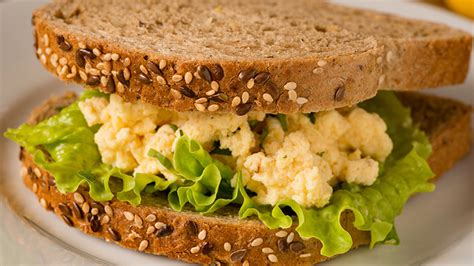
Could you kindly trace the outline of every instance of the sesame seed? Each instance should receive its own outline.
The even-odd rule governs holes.
[[[110,217],[108,215],[104,215],[101,220],[102,225],[103,224],[106,224],[110,222]]]
[[[140,65],[139,67],[141,72],[145,73],[144,74],[148,75],[148,71],[144,65]]]
[[[38,190],[38,185],[35,183],[33,183],[32,189],[35,194]]]
[[[112,53],[111,56],[111,58],[113,61],[117,61],[120,57],[118,54],[114,53]]]
[[[377,65],[378,64],[381,64],[383,60],[383,58],[379,56],[376,60]]]
[[[47,60],[45,55],[43,54],[41,54],[40,59],[40,61],[44,64],[46,64]]]
[[[386,59],[388,63],[391,63],[393,61],[394,57],[394,53],[392,51],[388,51],[386,55]]]
[[[89,71],[90,74],[96,76],[100,76],[100,71],[98,69],[94,68],[90,68]]]
[[[298,97],[296,100],[297,104],[302,105],[303,105],[308,102],[308,99],[303,97]]]
[[[59,76],[61,72],[61,69],[62,67],[58,65],[56,68],[56,72]]]
[[[288,242],[286,243],[291,243],[294,239],[295,235],[292,231],[288,236],[286,240]]]
[[[101,62],[97,64],[96,67],[97,69],[102,70],[104,69],[104,64],[105,63]]]
[[[215,104],[211,104],[213,105],[208,106],[208,111],[213,112],[217,111],[219,109],[219,105]]]
[[[41,47],[39,47],[36,51],[36,52],[38,55],[43,53],[43,51]]]
[[[202,97],[202,98],[197,99],[195,102],[196,103],[203,103],[207,102],[207,98]]]
[[[286,237],[288,235],[287,231],[281,230],[282,231],[278,231],[276,234],[275,232],[275,236],[280,237]]]
[[[243,92],[242,95],[242,103],[244,103],[244,104],[248,102],[249,98],[250,97],[248,92]]]
[[[105,213],[111,217],[113,217],[113,210],[109,205],[105,205],[104,208]]]
[[[184,76],[184,79],[186,84],[190,84],[192,82],[193,76],[191,72],[186,72]]]
[[[120,82],[118,82],[117,85],[117,91],[121,93],[122,93],[126,90],[125,89],[124,85]]]
[[[230,243],[229,242],[225,242],[223,248],[224,246],[224,250],[228,252],[231,251],[231,247],[232,248]]]
[[[86,73],[88,73],[91,67],[92,68],[91,64],[89,62],[88,61],[85,65],[85,69]]]
[[[322,69],[324,68],[318,67],[316,68],[314,68],[312,72],[315,74],[322,74],[324,70]]]
[[[163,59],[161,61],[160,59],[159,66],[160,70],[162,70],[166,67],[167,63],[167,61]]]
[[[65,57],[61,57],[59,60],[59,64],[62,65],[66,65],[67,63],[67,59]]]
[[[82,42],[79,42],[78,45],[78,47],[82,49],[86,49],[86,45]]]
[[[126,57],[123,61],[123,65],[126,67],[128,67],[131,63],[131,61],[129,57]]]
[[[206,110],[206,107],[202,104],[196,103],[194,104],[197,110],[202,112]]]
[[[160,229],[166,227],[166,224],[161,222],[156,222],[154,225],[154,226],[156,229]]]
[[[207,96],[211,96],[215,94],[216,92],[216,91],[212,89],[210,90],[205,93]]]
[[[87,74],[82,70],[79,70],[79,74],[82,80],[85,81],[86,81],[88,77],[87,78]]]
[[[162,85],[166,85],[167,84],[165,79],[161,76],[159,75],[157,75],[156,79],[158,82],[159,83]]]
[[[106,76],[101,76],[100,81],[101,85],[105,87],[107,85],[108,79]]]
[[[41,198],[40,201],[41,206],[46,209],[48,208],[48,204],[44,198]]]
[[[175,89],[171,89],[171,93],[174,98],[176,99],[180,99],[182,96],[181,92],[179,92],[179,91]]]
[[[271,103],[273,102],[273,97],[268,93],[264,93],[262,96],[265,101]]]
[[[50,55],[52,51],[51,48],[50,49],[49,47],[45,49],[45,53],[48,55]]]
[[[92,208],[91,211],[92,216],[93,215],[97,215],[99,212],[98,208]]]
[[[253,88],[255,84],[255,80],[252,78],[248,80],[246,85],[248,89],[249,89]]]
[[[74,201],[80,204],[82,204],[84,202],[84,198],[80,193],[76,192],[73,195]]]
[[[91,51],[95,54],[93,55],[99,56],[103,53],[97,48],[95,48]]]
[[[142,240],[139,245],[138,251],[139,249],[139,251],[143,251],[148,247],[148,243],[149,244],[147,240]]]
[[[75,77],[76,75],[76,73],[70,73],[66,75],[66,78],[71,79]]]
[[[44,34],[43,38],[44,44],[45,46],[49,46],[49,36],[46,34]]]
[[[148,226],[147,231],[146,229],[146,234],[151,234],[155,231],[155,227],[153,226]]]
[[[71,73],[75,75],[76,73],[77,75],[77,68],[74,64],[71,68]]]
[[[123,212],[124,217],[129,221],[133,221],[134,219],[134,215],[130,212],[127,211]]]
[[[148,214],[150,215],[146,216],[145,220],[149,222],[154,222],[156,220],[156,216],[153,214]]]
[[[259,245],[263,244],[263,239],[261,238],[257,238],[255,239],[251,242],[251,246],[254,247],[261,246]]]
[[[176,74],[172,76],[172,80],[175,82],[178,82],[182,80],[183,79],[182,75],[180,75]]]
[[[66,78],[71,79],[75,77],[77,73],[70,73],[66,75]]]
[[[383,82],[384,84],[385,79],[385,75],[381,75],[379,78],[378,84],[381,85]]]
[[[61,76],[65,75],[68,71],[68,67],[69,66],[65,65],[61,68],[60,74],[59,72],[60,76]]]
[[[143,220],[137,215],[135,215],[134,218],[134,223],[137,227],[141,228],[143,224]]]
[[[311,253],[305,253],[303,254],[302,254],[298,257],[302,258],[306,258],[311,256]]]
[[[297,98],[297,94],[295,90],[291,90],[289,91],[288,92],[289,100],[294,102],[294,100],[295,102]]]
[[[197,71],[193,73],[193,76],[197,79],[201,79],[201,77],[200,77],[198,72]]]
[[[36,176],[36,177],[40,178],[41,176],[41,172],[38,168],[34,168],[33,171],[33,172]]]
[[[124,68],[123,75],[125,79],[125,80],[129,80],[131,75],[130,70],[128,68]]]
[[[218,91],[219,89],[219,83],[218,85],[217,81],[211,81],[210,86],[211,84],[211,87],[213,90]]]
[[[273,249],[272,249],[268,247],[264,247],[263,249],[262,247],[262,252],[266,254],[273,253],[274,252]]]
[[[110,53],[107,53],[103,55],[102,58],[104,61],[110,61],[112,58]]]
[[[319,60],[317,63],[318,66],[320,67],[324,67],[327,63],[327,61],[323,60]]]
[[[56,57],[59,57],[55,54],[54,54],[52,55],[51,55],[50,59],[50,63],[54,66],[52,67],[57,67],[58,65],[58,58]]]
[[[289,82],[284,85],[284,89],[289,90],[295,90],[297,88],[297,84],[294,82]]]
[[[233,98],[231,104],[232,107],[234,107],[238,106],[241,102],[241,101],[240,97],[237,96]]]
[[[196,247],[192,247],[190,250],[191,253],[195,254],[199,252],[200,251],[200,247],[198,246],[194,246]]]
[[[207,231],[205,230],[201,230],[198,235],[198,239],[200,240],[204,240],[205,239],[207,235]]]
[[[278,262],[278,259],[276,255],[272,254],[268,255],[268,257],[269,261],[274,263]]]
[[[249,266],[250,265],[248,260],[245,260],[242,265],[243,266]]]
[[[89,213],[90,209],[90,207],[89,203],[85,202],[84,202],[81,208],[82,210],[85,214]]]

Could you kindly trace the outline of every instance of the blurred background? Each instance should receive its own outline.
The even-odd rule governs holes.
[[[436,5],[440,7],[447,8],[459,14],[469,18],[472,20],[474,19],[474,0],[424,0],[421,2],[426,2],[430,4]]]

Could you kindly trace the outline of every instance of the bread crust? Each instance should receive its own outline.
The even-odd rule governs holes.
[[[66,24],[53,23],[52,11],[54,4],[50,4],[33,13],[33,20],[37,57],[46,69],[66,82],[73,82],[94,87],[106,92],[115,92],[128,101],[138,100],[176,111],[233,112],[241,115],[251,110],[272,113],[314,112],[352,105],[374,96],[378,89],[413,90],[459,83],[464,80],[468,69],[472,40],[469,34],[451,29],[445,29],[450,33],[437,39],[429,38],[392,38],[371,36],[372,42],[370,48],[350,54],[340,54],[287,59],[264,59],[232,60],[206,59],[166,56],[153,51],[147,51],[83,34],[73,34]],[[255,70],[254,74],[245,76],[243,81],[238,79],[241,72]],[[261,77],[262,85],[256,82],[258,73],[267,73],[268,79]],[[164,68],[154,72],[152,68],[159,67],[160,62],[167,62]],[[378,14],[378,19],[386,17],[387,22],[391,16]],[[200,72],[198,68],[209,70],[210,75]],[[296,84],[296,89],[290,90],[284,88],[293,87],[287,83]],[[206,102],[195,103],[198,98],[206,98]],[[192,76],[192,80],[187,84],[185,75]],[[101,55],[93,55],[94,48],[100,51]],[[377,13],[365,11],[369,18]],[[254,77],[253,85],[248,82],[248,77]],[[110,63],[105,72],[101,68]],[[115,60],[108,59],[111,55],[115,55]],[[148,67],[153,63],[156,67]],[[194,73],[203,73],[195,76]]]
[[[76,193],[61,194],[55,186],[53,177],[46,171],[35,165],[30,155],[23,148],[19,155],[23,165],[23,178],[25,183],[38,197],[42,206],[60,216],[66,224],[77,228],[86,233],[127,248],[157,255],[163,255],[176,259],[199,264],[227,264],[240,265],[248,262],[252,265],[265,265],[269,264],[282,265],[311,265],[331,258],[320,256],[321,243],[317,239],[302,240],[295,231],[295,225],[286,230],[269,230],[259,220],[252,218],[241,220],[231,214],[237,211],[232,209],[212,216],[202,216],[192,211],[176,212],[166,206],[166,201],[150,203],[151,199],[144,198],[144,203],[137,207],[115,200],[99,203],[94,201],[89,197],[86,187],[80,187]],[[430,164],[437,176],[450,168],[471,149],[471,129],[469,125],[471,111],[470,107],[456,101],[414,93],[399,93],[403,102],[412,108],[413,118],[427,133],[433,146],[433,152],[429,160]],[[76,98],[70,93],[64,96],[50,99],[32,113],[28,122],[34,124],[50,116],[60,108],[69,104]],[[341,224],[353,237],[353,248],[363,245],[370,243],[370,233],[355,229],[353,225],[354,218],[352,212],[346,211],[341,217]],[[271,248],[278,261],[274,263],[270,261],[269,254],[263,253],[262,248]],[[287,235],[293,233],[295,238],[289,242],[300,244],[287,245]],[[245,250],[241,260],[235,260],[238,250]],[[261,244],[253,247],[252,242],[259,238],[263,239]],[[443,115],[439,111],[451,110]],[[230,244],[230,251],[224,247]],[[91,215],[97,210],[97,215]],[[155,234],[159,229],[161,234]]]

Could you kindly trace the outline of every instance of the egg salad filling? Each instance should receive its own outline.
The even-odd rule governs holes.
[[[32,157],[36,165],[49,172],[54,177],[57,190],[62,193],[73,193],[80,186],[86,186],[93,201],[125,201],[134,206],[159,204],[154,198],[166,198],[168,204],[174,211],[190,210],[206,215],[220,215],[223,208],[241,219],[256,217],[270,229],[287,228],[297,224],[295,231],[303,238],[316,238],[322,242],[321,255],[332,256],[349,251],[352,246],[352,237],[341,225],[341,214],[348,211],[354,214],[354,225],[358,230],[371,232],[371,247],[378,243],[397,244],[399,241],[394,223],[410,196],[417,193],[432,191],[435,187],[428,180],[434,176],[426,160],[432,151],[428,138],[412,121],[409,108],[404,107],[393,92],[379,92],[377,96],[353,107],[316,113],[292,115],[252,113],[242,116],[230,114],[168,111],[142,103],[127,103],[115,94],[108,95],[95,90],[85,90],[77,101],[62,109],[56,114],[35,125],[25,124],[15,129],[8,129],[5,136],[20,144]]]
[[[391,152],[393,146],[384,121],[375,113],[370,113],[359,107],[355,107],[343,112],[334,110],[310,115],[300,114],[273,116],[262,113],[251,113],[240,117],[232,113],[214,114],[198,112],[176,112],[164,110],[145,103],[138,102],[134,103],[125,102],[120,96],[114,94],[108,99],[101,97],[89,98],[79,103],[79,107],[89,127],[101,125],[94,138],[100,152],[103,163],[117,167],[126,172],[160,175],[172,182],[180,178],[165,167],[155,158],[148,155],[152,148],[170,160],[173,156],[176,142],[182,134],[200,143],[217,161],[221,158],[231,166],[235,172],[242,172],[244,186],[255,193],[254,199],[257,203],[273,205],[282,200],[291,199],[306,207],[322,207],[328,203],[333,191],[332,187],[340,181],[364,185],[372,185],[378,176],[379,166]],[[215,155],[215,150],[226,151],[227,155]],[[236,177],[231,184],[235,187]]]

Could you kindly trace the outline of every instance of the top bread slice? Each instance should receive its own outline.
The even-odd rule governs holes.
[[[35,30],[37,56],[45,67],[65,81],[73,81],[95,87],[107,92],[116,92],[129,101],[140,100],[178,111],[194,110],[211,112],[220,111],[244,114],[251,110],[273,113],[313,112],[352,105],[374,96],[378,89],[411,90],[459,83],[464,80],[468,67],[471,48],[471,36],[467,33],[438,24],[309,0],[265,0],[261,1],[239,0],[232,1],[142,0],[133,1],[61,0],[49,4],[34,12],[32,20]]]

